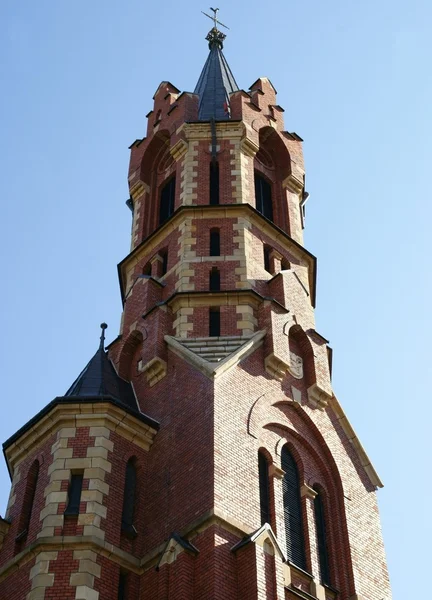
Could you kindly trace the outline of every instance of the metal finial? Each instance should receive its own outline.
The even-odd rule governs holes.
[[[100,326],[102,331],[101,332],[100,343],[100,347],[102,348],[104,347],[105,335],[105,331],[108,327],[108,325],[107,324],[103,322]]]
[[[213,46],[218,46],[221,50],[223,47],[223,42],[226,37],[218,28],[218,24],[219,25],[227,29],[230,29],[228,27],[218,20],[217,15],[219,8],[210,8],[215,15],[211,16],[203,11],[201,11],[202,13],[213,21],[214,25],[213,27],[206,37],[206,39],[209,43],[210,50]]]

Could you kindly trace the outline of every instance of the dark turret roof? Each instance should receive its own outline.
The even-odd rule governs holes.
[[[209,41],[210,52],[195,88],[194,93],[199,95],[199,120],[208,121],[212,119],[217,120],[225,120],[230,118],[229,109],[229,95],[239,89],[229,66],[222,52],[223,42],[225,35],[214,28],[208,35],[206,39]]]
[[[115,370],[104,349],[104,332],[106,325],[102,324],[102,333],[99,347],[95,354],[66,393],[65,397],[73,396],[78,398],[82,397],[88,398],[92,397],[109,396],[133,410],[138,412],[138,405],[131,384],[119,377]]]

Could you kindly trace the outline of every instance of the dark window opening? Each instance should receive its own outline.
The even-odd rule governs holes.
[[[166,250],[159,253],[162,259],[162,263],[161,274],[162,276],[166,274],[168,270],[168,253]]]
[[[121,571],[119,576],[118,595],[118,600],[126,600],[127,584],[127,575],[126,573]]]
[[[284,258],[281,261],[281,270],[289,270],[290,268],[290,264],[288,260]]]
[[[306,569],[301,502],[299,484],[299,478],[297,466],[291,454],[285,445],[282,450],[281,459],[281,465],[285,473],[283,480],[283,500],[286,538],[287,552],[287,556],[289,560],[302,569]]]
[[[122,530],[131,537],[135,537],[137,533],[133,523],[135,510],[136,487],[137,479],[135,461],[132,457],[128,462],[126,466],[126,470],[123,501],[122,520]]]
[[[317,490],[317,494],[314,500],[314,507],[318,552],[320,572],[321,582],[327,585],[330,585],[329,569],[329,564],[327,548],[326,531],[324,511],[324,508],[321,496]]]
[[[220,309],[215,307],[209,308],[209,337],[220,337]]]
[[[261,521],[261,526],[268,522],[270,525],[270,500],[269,477],[268,462],[266,457],[261,451],[258,454],[259,482],[260,505]]]
[[[219,163],[216,161],[211,161],[210,166],[210,204],[215,205],[219,204]]]
[[[271,273],[271,265],[270,258],[271,248],[268,246],[264,246],[264,267],[267,272]]]
[[[271,185],[269,182],[256,172],[255,173],[255,186],[256,208],[263,215],[270,220],[273,220],[272,195],[271,192]]]
[[[167,220],[174,212],[175,198],[175,177],[172,177],[164,186],[162,189],[160,199],[160,206],[159,223],[161,224]]]
[[[151,274],[152,267],[150,262],[149,262],[144,266],[142,274],[148,276],[152,275]]]
[[[79,513],[81,496],[83,479],[83,474],[81,473],[79,474],[72,474],[71,479],[69,486],[68,499],[69,499],[67,507],[64,513],[65,516],[72,515],[78,515]]]
[[[24,494],[19,530],[16,540],[18,542],[25,539],[29,529],[31,520],[35,495],[36,491],[39,472],[39,462],[35,461],[30,468],[28,472],[26,486]]]
[[[220,233],[219,229],[214,229],[210,230],[210,256],[220,256]]]
[[[210,272],[209,279],[209,287],[210,291],[219,291],[220,289],[220,270],[215,267],[213,267]]]

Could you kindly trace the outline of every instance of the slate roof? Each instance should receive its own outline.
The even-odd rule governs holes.
[[[131,383],[124,380],[118,376],[104,349],[104,333],[102,333],[99,347],[95,354],[66,393],[64,397],[88,398],[92,397],[109,396],[131,409],[138,412],[138,406]]]
[[[228,107],[229,107],[229,96],[231,93],[239,90],[238,86],[222,51],[222,43],[218,40],[212,40],[209,45],[210,47],[210,52],[195,88],[194,93],[199,95],[199,120],[208,121],[212,119],[217,120],[226,120],[230,118]]]
[[[55,406],[79,403],[89,404],[109,402],[117,406],[157,431],[160,427],[158,422],[140,411],[131,383],[127,382],[118,376],[104,349],[104,343],[105,339],[104,332],[107,326],[102,324],[102,333],[98,350],[63,397],[56,397],[7,440],[3,444],[3,452],[16,441],[28,430],[51,411]]]

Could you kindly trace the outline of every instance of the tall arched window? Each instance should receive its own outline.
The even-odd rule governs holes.
[[[219,162],[212,160],[210,164],[210,204],[215,205],[219,204]]]
[[[175,177],[172,177],[163,187],[161,191],[160,202],[159,224],[161,224],[167,220],[174,212],[175,200]]]
[[[136,466],[136,462],[135,458],[132,458],[127,461],[125,480],[123,501],[122,524],[122,529],[129,537],[136,537],[137,532],[134,526],[134,515],[135,511],[136,489],[137,479]]]
[[[313,487],[317,494],[314,499],[314,506],[316,530],[319,563],[321,582],[328,585],[330,584],[329,567],[328,553],[327,549],[326,528],[324,510],[322,496],[317,488]]]
[[[267,218],[270,220],[273,220],[273,212],[272,201],[271,184],[262,176],[257,172],[255,172],[255,187],[256,209]]]
[[[261,522],[261,526],[268,522],[270,525],[270,498],[269,475],[268,462],[265,455],[262,451],[258,451],[259,485],[260,502]]]
[[[287,555],[289,560],[302,569],[306,569],[301,503],[299,483],[299,478],[297,466],[287,446],[284,446],[281,454],[281,465],[285,473],[283,480],[283,498]]]
[[[39,461],[35,459],[28,471],[26,485],[24,493],[23,502],[19,525],[19,531],[16,540],[18,542],[24,539],[27,535],[30,525],[36,490],[39,472]]]

